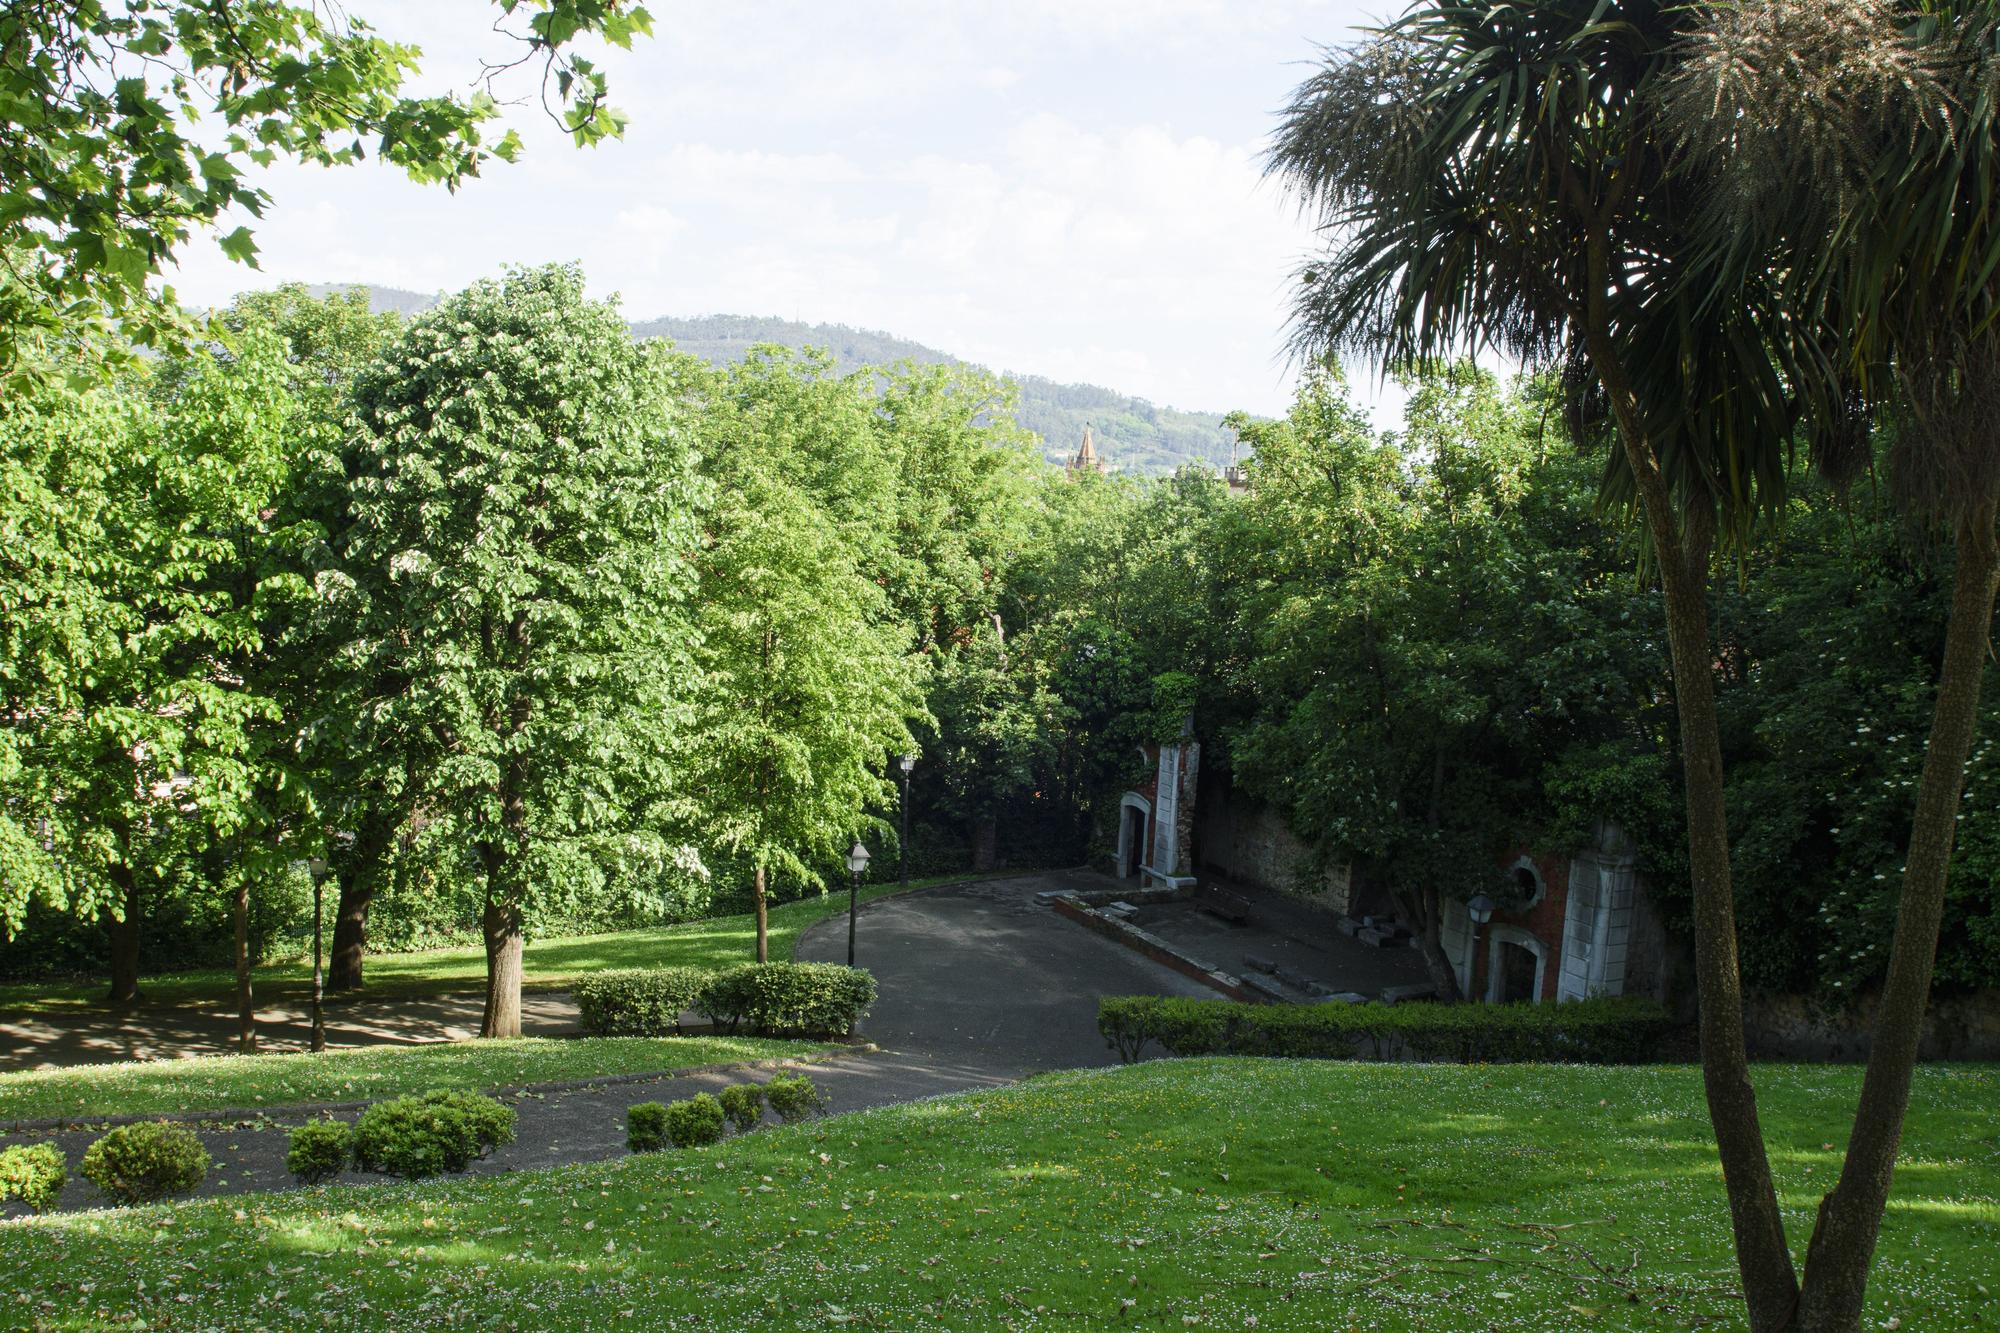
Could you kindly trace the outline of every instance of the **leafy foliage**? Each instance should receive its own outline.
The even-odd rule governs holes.
[[[290,1132],[285,1162],[287,1171],[304,1185],[315,1185],[333,1179],[346,1169],[354,1148],[353,1129],[343,1121],[317,1120],[300,1126]]]
[[[53,1205],[67,1181],[67,1165],[63,1153],[53,1144],[14,1144],[0,1151],[0,1203],[17,1198],[34,1212],[43,1212]]]
[[[315,4],[244,0],[220,7],[197,0],[81,1],[69,4],[11,4],[0,16],[0,91],[11,130],[0,148],[0,250],[9,277],[0,286],[0,365],[12,393],[38,364],[21,353],[73,334],[78,321],[118,327],[143,345],[175,340],[185,331],[170,298],[158,302],[146,287],[195,231],[215,226],[232,207],[260,217],[270,198],[249,173],[283,159],[323,166],[346,165],[372,153],[417,180],[455,187],[493,159],[514,160],[521,146],[514,131],[487,138],[501,104],[485,86],[473,94],[412,95],[404,87],[417,70],[418,49],[378,37],[362,22]],[[609,107],[603,72],[569,48],[580,35],[595,34],[622,48],[651,29],[646,9],[603,0],[495,0],[501,15],[525,20],[520,61],[538,64],[565,103],[559,117],[580,145],[620,134],[624,118]],[[217,237],[225,256],[255,266],[256,246],[247,225]]]
[[[404,1096],[370,1106],[358,1118],[351,1133],[355,1169],[415,1179],[462,1172],[475,1160],[515,1138],[515,1110],[493,1098],[465,1091],[439,1090],[416,1096]]]
[[[143,1204],[195,1191],[204,1180],[212,1160],[195,1132],[183,1125],[161,1121],[118,1126],[87,1147],[80,1173],[105,1196],[120,1204]]]

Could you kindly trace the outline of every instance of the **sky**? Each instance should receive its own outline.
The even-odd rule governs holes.
[[[279,281],[358,282],[433,292],[454,289],[513,264],[580,260],[595,295],[620,294],[628,319],[732,313],[849,324],[904,336],[996,369],[1095,383],[1186,410],[1283,412],[1295,378],[1283,349],[1290,276],[1314,242],[1311,228],[1259,166],[1277,112],[1322,46],[1347,42],[1383,8],[1366,0],[879,0],[861,4],[651,2],[656,32],[628,53],[594,49],[630,122],[624,140],[577,150],[545,116],[526,81],[500,85],[528,151],[452,194],[374,164],[328,170],[281,164],[261,174],[274,202],[255,230],[262,273],[231,263],[205,238],[190,243],[172,280],[184,300],[206,305]],[[469,86],[483,58],[510,55],[491,0],[346,0],[346,12],[425,50],[421,87]]]

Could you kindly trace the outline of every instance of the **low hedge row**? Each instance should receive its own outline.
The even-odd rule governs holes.
[[[304,1184],[328,1182],[347,1168],[417,1180],[464,1172],[472,1162],[515,1139],[516,1111],[492,1097],[459,1090],[436,1090],[420,1095],[407,1095],[368,1106],[352,1126],[333,1120],[312,1121],[290,1132],[286,1168]]]
[[[612,1036],[662,1036],[682,1032],[681,1014],[692,1008],[729,1032],[817,1036],[848,1035],[877,996],[873,975],[864,970],[819,963],[744,964],[718,973],[683,967],[605,972],[578,982],[574,988],[583,1027],[594,1034]]]
[[[726,1124],[733,1125],[739,1134],[751,1132],[761,1123],[766,1103],[788,1125],[820,1113],[828,1106],[824,1095],[806,1074],[774,1074],[766,1084],[749,1083],[727,1086],[717,1096],[704,1092],[674,1103],[647,1102],[630,1105],[627,1112],[627,1145],[633,1153],[658,1151],[668,1147],[685,1148],[704,1146],[722,1140]]]
[[[1637,998],[1607,998],[1557,1004],[1366,1004],[1266,1005],[1152,996],[1105,997],[1100,1003],[1099,1028],[1110,1046],[1129,1064],[1154,1043],[1174,1056],[1225,1055],[1475,1063],[1542,1062],[1609,1064],[1645,1063],[1659,1059],[1662,1042],[1676,1025],[1661,1004]]]

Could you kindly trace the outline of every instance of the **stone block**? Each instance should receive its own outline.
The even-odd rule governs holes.
[[[1251,971],[1270,973],[1275,973],[1277,969],[1276,964],[1270,960],[1257,956],[1245,956],[1244,961],[1244,966]]]
[[[1361,928],[1361,922],[1351,917],[1343,915],[1336,922],[1336,928],[1342,935],[1352,938],[1356,936]]]
[[[1383,1003],[1391,1005],[1419,1000],[1431,999],[1435,997],[1435,987],[1429,982],[1388,987],[1383,989],[1379,997]]]
[[[1285,991],[1274,982],[1255,975],[1248,975],[1243,978],[1241,983],[1243,987],[1276,1002],[1283,1003],[1289,1002],[1289,997]]]

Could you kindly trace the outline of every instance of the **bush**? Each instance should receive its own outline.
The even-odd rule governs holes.
[[[705,1092],[688,1099],[665,1106],[664,1131],[667,1141],[676,1147],[687,1148],[715,1143],[722,1138],[724,1131],[724,1111],[716,1098]]]
[[[17,1197],[38,1214],[53,1204],[67,1181],[66,1160],[59,1149],[49,1144],[16,1145],[0,1152],[0,1203]]]
[[[732,1033],[745,1024],[755,1033],[821,1036],[849,1034],[877,996],[874,977],[864,969],[817,963],[746,964],[712,976],[696,1001],[695,1008]]]
[[[185,1126],[162,1121],[129,1125],[114,1129],[87,1147],[80,1173],[108,1197],[120,1203],[144,1203],[195,1191],[203,1181],[212,1160],[195,1133]]]
[[[1124,1062],[1132,1062],[1153,1042],[1173,1056],[1252,1055],[1300,1058],[1479,1062],[1645,1063],[1659,1058],[1663,1041],[1676,1025],[1662,1006],[1647,999],[1611,998],[1556,1004],[1256,1005],[1227,1001],[1148,996],[1108,997],[1100,1001],[1099,1030]]]
[[[633,1153],[657,1151],[667,1146],[667,1107],[658,1101],[632,1104],[627,1111],[627,1149]]]
[[[763,1088],[764,1095],[773,1111],[788,1124],[798,1121],[825,1110],[827,1100],[810,1078],[802,1074],[792,1075],[775,1075]]]
[[[609,971],[585,978],[572,987],[584,1028],[593,1034],[608,1036],[660,1036],[682,1032],[681,1015],[696,1004],[713,973],[689,967]]]
[[[352,1131],[353,1159],[357,1169],[415,1179],[460,1172],[497,1146],[514,1141],[516,1112],[491,1097],[460,1091],[434,1091],[418,1096],[404,1096],[371,1106],[361,1114]]]
[[[719,1095],[719,1103],[724,1114],[739,1132],[748,1132],[762,1120],[764,1106],[764,1088],[756,1083],[743,1083],[724,1088]]]
[[[348,1125],[340,1121],[321,1120],[307,1123],[292,1131],[289,1137],[286,1164],[287,1170],[303,1184],[313,1185],[332,1179],[345,1169],[353,1151],[354,1134]]]

